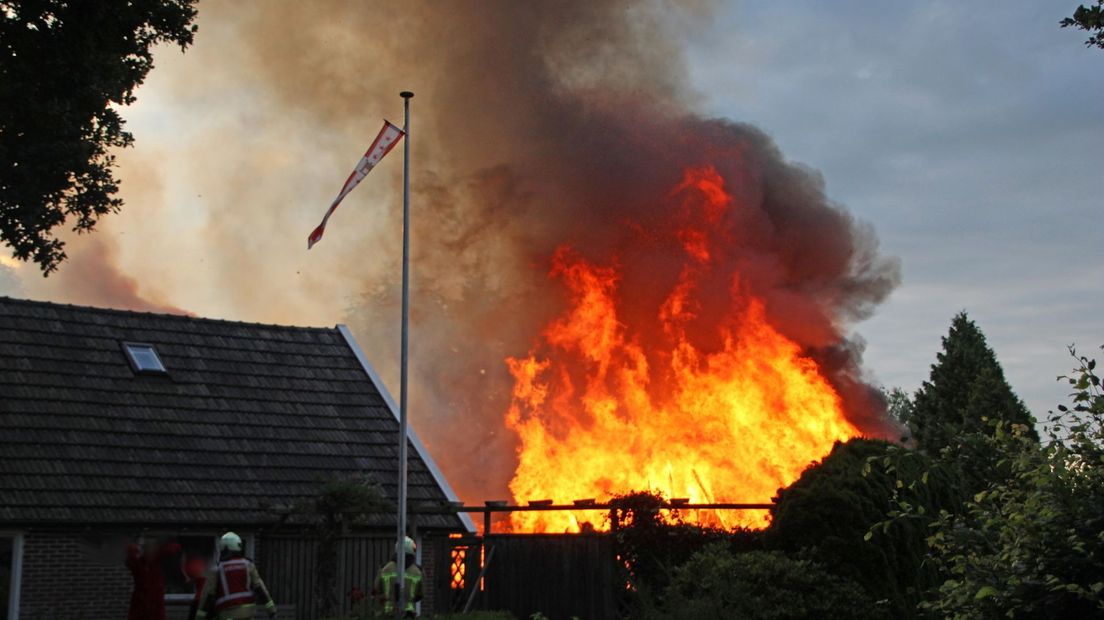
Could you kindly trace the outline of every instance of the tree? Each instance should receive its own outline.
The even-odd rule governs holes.
[[[624,593],[630,605],[646,609],[656,607],[656,596],[661,596],[676,568],[689,560],[690,556],[712,542],[722,542],[734,548],[747,549],[760,547],[760,535],[758,531],[740,529],[728,530],[688,523],[682,517],[679,511],[665,508],[667,500],[660,492],[636,491],[611,498],[609,517],[621,581],[630,585],[629,591]]]
[[[317,496],[297,503],[292,509],[292,514],[302,517],[317,528],[319,539],[316,560],[316,590],[320,616],[332,616],[339,610],[340,602],[337,580],[337,562],[341,538],[348,535],[353,528],[363,523],[372,514],[381,512],[388,507],[382,492],[376,484],[367,479],[329,479],[320,485]]]
[[[894,500],[906,501],[922,514],[934,515],[957,506],[961,499],[953,469],[923,455],[883,441],[855,439],[837,444],[824,459],[806,469],[798,480],[778,493],[772,513],[772,523],[766,534],[767,548],[793,554],[803,553],[831,569],[834,574],[859,584],[876,604],[868,608],[866,617],[911,618],[925,591],[936,584],[938,575],[925,565],[927,521],[923,519],[898,519],[877,530],[877,537],[870,533],[872,527],[883,522]],[[908,487],[898,483],[902,475],[918,481]]]
[[[971,434],[991,434],[993,425],[999,421],[1027,426],[1026,436],[1038,438],[1033,417],[1005,380],[1003,371],[980,329],[963,311],[954,317],[948,335],[942,339],[944,350],[937,355],[937,362],[931,368],[930,378],[919,389],[908,412],[907,422],[919,449],[934,455],[945,449],[958,446],[963,436]]]
[[[908,420],[912,417],[913,409],[913,403],[909,394],[904,390],[898,387],[895,387],[884,393],[887,405],[887,415],[894,420],[907,427]]]
[[[55,229],[71,219],[76,232],[90,232],[101,216],[119,210],[123,201],[116,197],[118,182],[113,173],[115,158],[110,150],[130,146],[134,141],[116,107],[135,102],[134,91],[153,67],[152,46],[169,41],[184,49],[194,41],[195,0],[130,0],[123,2],[44,0],[0,1],[0,241],[11,247],[13,256],[22,261],[34,260],[47,275],[65,259],[64,243],[54,236]]]
[[[749,620],[795,620],[808,618],[869,619],[870,602],[862,589],[855,583],[831,573],[821,564],[807,559],[795,559],[778,552],[756,551],[733,553],[722,543],[714,543],[694,554],[686,563],[675,569],[670,585],[664,591],[663,602],[660,607],[642,611],[638,616],[647,619],[701,620],[723,618],[737,618]]]
[[[1095,362],[1072,351],[1078,365],[1072,377],[1064,377],[1073,388],[1072,406],[1061,405],[1051,416],[1046,447],[1001,424],[992,437],[986,437],[990,449],[1009,463],[1010,474],[972,496],[956,514],[942,514],[929,540],[934,562],[949,576],[925,607],[945,618],[1023,617],[1028,618],[1104,618],[1104,409],[1104,398]]]
[[[1092,6],[1079,5],[1072,17],[1065,18],[1060,22],[1061,28],[1074,27],[1089,32],[1090,36],[1085,42],[1088,47],[1095,46],[1104,49],[1104,0],[1097,0],[1096,5]]]

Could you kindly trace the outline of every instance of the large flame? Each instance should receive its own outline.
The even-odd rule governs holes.
[[[509,487],[516,500],[552,499],[563,502],[584,498],[604,498],[634,490],[652,490],[698,502],[768,502],[778,488],[794,481],[808,464],[826,454],[834,443],[861,434],[845,417],[840,398],[810,357],[770,325],[764,303],[742,286],[737,266],[719,258],[726,238],[720,224],[727,211],[738,208],[714,168],[689,169],[670,196],[672,221],[659,224],[651,236],[673,234],[681,263],[676,282],[664,291],[627,290],[619,269],[586,260],[564,245],[555,253],[551,274],[569,290],[569,309],[546,327],[528,357],[506,359],[515,383],[506,422],[519,438],[518,465]],[[512,514],[509,526],[516,531],[576,531],[583,521],[601,527],[600,513],[525,512]],[[763,512],[704,513],[690,518],[725,526],[763,527]],[[704,297],[724,295],[723,314],[702,311]],[[714,290],[719,274],[728,290]],[[640,308],[645,299],[661,300],[652,307]]]

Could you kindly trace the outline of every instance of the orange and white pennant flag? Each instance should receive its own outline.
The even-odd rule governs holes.
[[[384,125],[377,137],[358,162],[354,170],[347,179],[342,187],[340,192],[328,209],[320,225],[313,230],[308,238],[308,250],[322,238],[329,218],[342,201],[392,149],[405,135],[402,129],[385,120]]]

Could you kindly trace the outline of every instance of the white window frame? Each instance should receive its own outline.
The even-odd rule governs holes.
[[[12,620],[18,620],[20,609],[20,600],[24,546],[24,533],[20,531],[12,531],[0,530],[0,537],[13,539],[12,555],[12,562],[9,589],[9,595],[7,617]]]

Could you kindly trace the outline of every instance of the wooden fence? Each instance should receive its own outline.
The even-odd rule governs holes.
[[[423,568],[426,574],[426,603],[439,613],[461,610],[470,598],[472,610],[504,610],[523,620],[538,612],[553,620],[604,620],[618,617],[617,567],[611,536],[596,534],[512,534],[457,538],[427,537],[422,540]],[[257,565],[276,602],[295,614],[281,614],[282,619],[317,620],[318,602],[315,597],[317,540],[298,536],[266,536],[260,540]],[[379,568],[387,561],[394,544],[390,537],[354,536],[342,539],[337,556],[337,579],[343,613],[351,612],[351,601],[345,593],[355,585],[368,592]]]
[[[450,600],[452,609],[457,612],[471,598],[471,609],[509,611],[517,618],[526,619],[538,611],[552,620],[603,620],[617,617],[616,561],[611,537],[600,534],[579,534],[549,535],[531,534],[511,535],[490,535],[485,542],[478,538],[456,538],[433,541],[442,548],[435,550],[435,558],[454,558],[450,571],[437,571],[433,586],[438,589],[435,596],[439,601]],[[457,580],[458,562],[464,564],[462,579]],[[463,548],[463,559],[453,552]],[[481,572],[480,559],[485,567]]]
[[[262,576],[278,604],[295,605],[295,620],[312,620],[316,618],[318,602],[315,595],[316,575],[317,540],[309,538],[270,536],[262,539],[258,555],[258,566]],[[353,536],[342,539],[336,560],[338,565],[337,579],[343,614],[351,611],[351,600],[346,594],[353,585],[358,586],[367,594],[380,567],[386,564],[394,544],[394,539],[375,536]],[[281,618],[293,617],[282,613]]]

